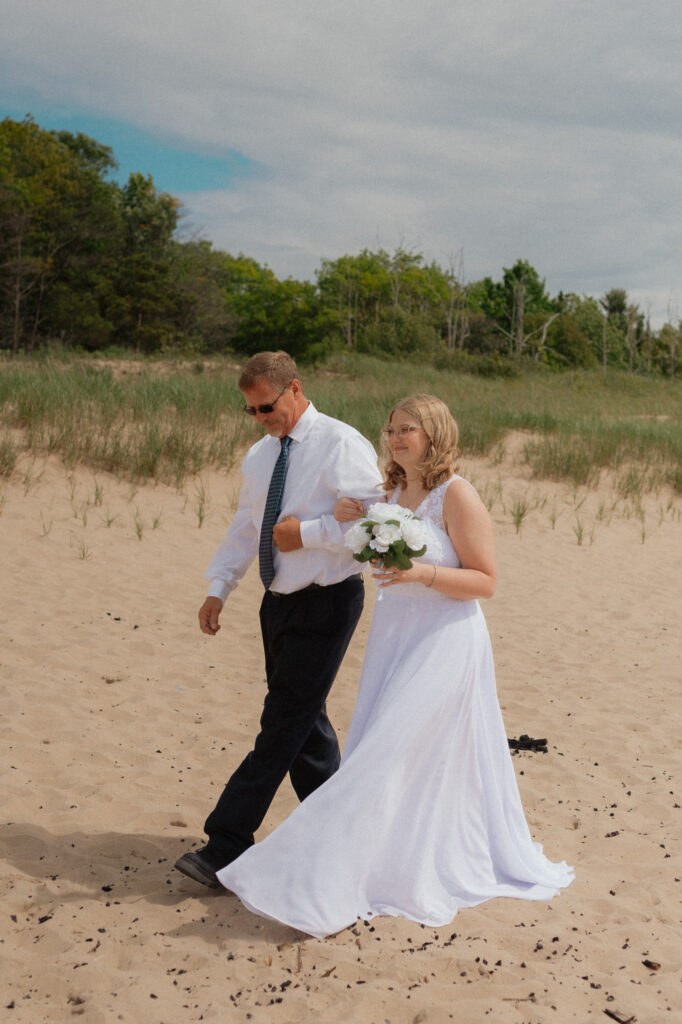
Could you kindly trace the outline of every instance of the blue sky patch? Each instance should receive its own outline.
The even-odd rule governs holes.
[[[81,132],[110,147],[120,167],[111,176],[122,185],[126,182],[131,172],[151,174],[158,191],[173,194],[199,192],[229,188],[238,182],[262,176],[265,170],[263,165],[234,150],[219,150],[204,151],[185,149],[125,122],[84,113],[80,114],[35,104],[25,109],[13,104],[3,107],[0,118],[8,116],[15,120],[22,120],[27,113],[31,114],[38,125],[47,130],[66,130],[75,134]]]

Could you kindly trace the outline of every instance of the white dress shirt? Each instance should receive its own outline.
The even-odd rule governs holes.
[[[339,497],[354,497],[366,502],[381,500],[384,495],[375,452],[370,442],[351,426],[318,412],[311,402],[290,433],[291,441],[280,517],[293,516],[301,521],[302,548],[291,552],[281,552],[273,546],[275,574],[270,590],[280,593],[291,593],[314,583],[325,586],[338,583],[362,569],[343,542],[345,531],[333,517],[333,506]],[[238,509],[223,542],[215,553],[206,573],[210,583],[208,594],[224,601],[237,584],[258,552],[260,530],[272,472],[281,447],[279,438],[267,435],[249,449],[242,463],[244,479]]]

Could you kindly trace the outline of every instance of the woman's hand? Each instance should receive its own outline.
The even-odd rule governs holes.
[[[333,511],[335,519],[339,522],[349,522],[365,516],[365,512],[364,505],[360,500],[351,498],[341,498],[335,503]]]
[[[390,586],[402,583],[421,583],[429,587],[434,575],[434,566],[428,563],[414,562],[409,570],[401,570],[395,567],[386,568],[381,565],[379,560],[372,560],[372,575],[380,587]]]

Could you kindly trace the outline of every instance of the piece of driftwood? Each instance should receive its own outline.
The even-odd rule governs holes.
[[[508,743],[511,750],[520,750],[538,752],[547,752],[547,738],[535,739],[523,733],[518,739],[512,738],[508,738]]]
[[[629,1015],[616,1010],[605,1009],[603,1012],[609,1017],[619,1024],[635,1024],[637,1018],[633,1015]]]

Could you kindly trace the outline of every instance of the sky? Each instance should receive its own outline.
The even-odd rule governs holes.
[[[466,282],[488,275],[496,280],[519,259],[529,259],[553,296],[560,291],[597,296],[622,287],[656,327],[682,314],[682,8],[675,0],[221,0],[0,0],[0,115],[20,119],[29,112],[43,128],[82,131],[113,148],[122,181],[132,170],[152,175],[158,190],[173,193],[184,205],[179,237],[210,239],[214,247],[268,264],[278,276],[312,280],[322,261],[368,249],[404,247],[446,267],[453,262]]]

